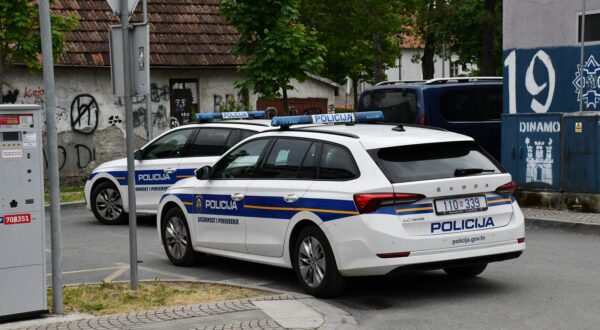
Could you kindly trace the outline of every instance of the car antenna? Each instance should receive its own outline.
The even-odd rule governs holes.
[[[399,124],[395,127],[391,129],[394,131],[404,132],[405,130],[403,125],[401,124],[403,123],[397,123]]]

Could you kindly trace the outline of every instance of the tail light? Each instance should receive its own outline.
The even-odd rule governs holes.
[[[380,207],[414,203],[419,200],[426,198],[426,196],[419,194],[393,193],[369,193],[365,194],[354,194],[354,200],[360,214],[369,213],[373,212],[380,208]]]
[[[495,192],[499,194],[500,195],[514,195],[514,192],[516,188],[516,184],[515,183],[511,181],[512,182],[507,183],[496,188]]]
[[[424,115],[422,115],[418,117],[418,121],[417,121],[419,125],[423,126],[427,125],[427,123],[426,119]]]

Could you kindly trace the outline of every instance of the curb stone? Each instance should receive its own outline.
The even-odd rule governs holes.
[[[331,304],[319,300],[309,296],[306,298],[298,299],[298,301],[317,311],[324,317],[325,321],[323,325],[319,329],[325,330],[342,329],[359,329],[357,322],[351,314]]]
[[[60,206],[61,209],[68,209],[77,208],[83,206],[85,206],[86,202],[84,201],[77,201],[75,202],[61,203]],[[50,206],[51,205],[47,204],[45,206],[45,211],[49,211],[50,210]]]

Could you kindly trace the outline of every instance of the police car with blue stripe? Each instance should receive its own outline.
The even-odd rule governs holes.
[[[160,197],[169,186],[182,179],[194,176],[194,170],[205,165],[212,165],[225,151],[245,138],[270,128],[270,121],[264,119],[265,113],[261,111],[248,112],[216,113],[202,113],[197,115],[198,123],[175,128],[164,133],[135,152],[136,211],[141,214],[155,214]],[[98,221],[104,224],[118,224],[126,221],[128,209],[127,186],[127,163],[125,158],[100,164],[89,176],[84,189],[87,208],[93,212]]]
[[[489,263],[518,257],[525,248],[524,217],[513,195],[515,186],[510,175],[469,137],[443,130],[422,127],[368,124],[382,119],[382,113],[370,112],[272,118],[272,126],[282,127],[256,134],[231,149],[214,165],[197,169],[194,178],[179,181],[164,193],[159,204],[157,228],[167,256],[175,265],[186,266],[201,260],[202,255],[211,254],[293,269],[304,289],[315,296],[324,297],[341,293],[349,276],[381,275],[408,270],[444,269],[450,275],[471,277],[479,275]],[[315,125],[293,126],[311,123]]]

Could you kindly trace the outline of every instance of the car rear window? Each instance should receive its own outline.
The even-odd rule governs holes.
[[[389,123],[415,123],[417,114],[417,97],[416,93],[403,89],[385,89],[383,90],[374,90],[363,95],[359,104],[358,111],[362,111],[381,110],[384,115],[384,122]]]
[[[475,142],[449,142],[444,143],[398,146],[368,150],[369,153],[389,180],[394,183],[450,178],[471,175],[487,175],[497,173],[503,173],[501,169],[486,155]]]

